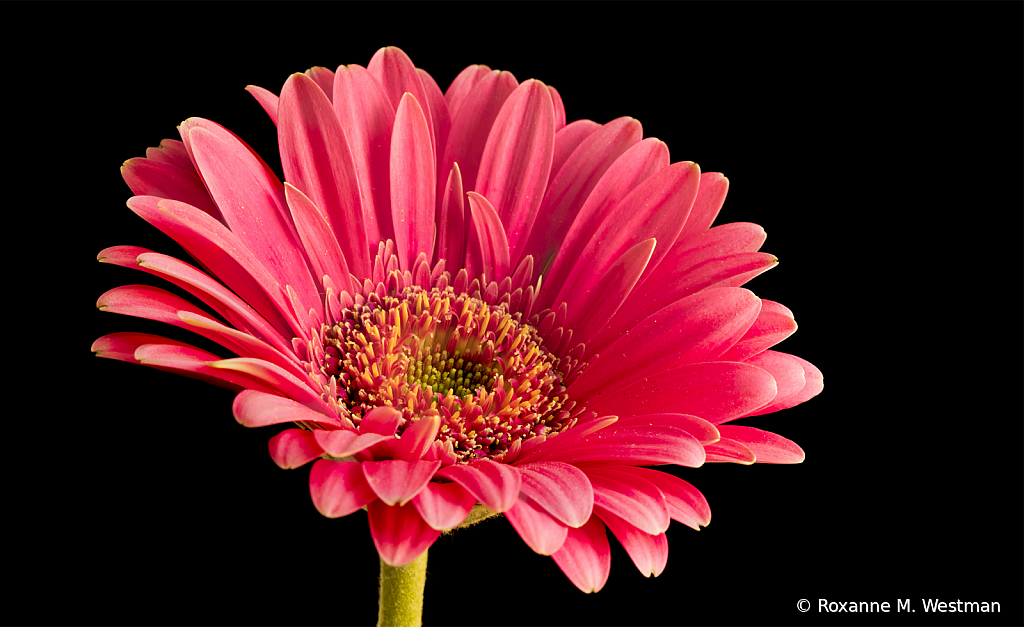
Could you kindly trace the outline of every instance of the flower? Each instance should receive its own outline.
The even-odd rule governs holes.
[[[502,512],[530,548],[553,559],[575,585],[588,593],[602,588],[610,570],[609,528],[645,576],[660,574],[667,560],[666,530],[673,519],[696,529],[710,522],[710,508],[698,490],[680,478],[645,466],[672,464],[696,468],[706,461],[790,463],[803,461],[803,450],[782,436],[728,421],[773,412],[804,402],[822,390],[821,372],[799,358],[769,349],[796,330],[791,311],[739,287],[778,261],[758,251],[766,236],[758,225],[740,223],[711,227],[725,199],[729,181],[690,162],[669,163],[668,149],[628,116],[602,125],[584,119],[569,124],[557,90],[476,64],[465,69],[444,92],[398,48],[383,48],[368,64],[312,69],[287,78],[279,97],[259,87],[248,88],[277,126],[285,183],[238,136],[208,120],[192,117],[179,126],[180,137],[125,163],[122,174],[135,195],[127,206],[183,246],[200,267],[139,247],[116,246],[100,252],[99,261],[145,270],[187,291],[221,317],[217,320],[189,302],[156,286],[134,285],[109,290],[96,303],[101,310],[167,322],[207,337],[238,357],[223,358],[185,343],[142,333],[114,333],[95,341],[96,354],[196,377],[239,391],[232,408],[237,421],[248,427],[295,423],[269,440],[270,456],[283,469],[312,464],[309,489],[316,509],[331,518],[367,509],[371,537],[384,563],[401,567],[421,555],[443,531],[462,525],[473,512]]]

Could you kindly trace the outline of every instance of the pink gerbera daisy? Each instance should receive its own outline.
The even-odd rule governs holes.
[[[216,312],[220,320],[164,289],[143,285],[118,287],[99,297],[99,309],[171,323],[212,340],[237,357],[224,358],[179,341],[131,332],[103,336],[92,345],[96,354],[200,378],[238,391],[233,415],[245,427],[293,424],[270,439],[270,455],[282,469],[311,465],[309,485],[313,503],[324,516],[341,517],[366,508],[371,536],[383,563],[394,569],[419,561],[441,532],[501,512],[533,551],[551,556],[574,585],[587,592],[600,590],[610,573],[609,529],[644,575],[659,575],[667,562],[670,519],[697,529],[711,520],[707,501],[690,483],[647,466],[671,464],[696,468],[706,461],[792,463],[803,461],[801,448],[777,434],[727,422],[795,406],[822,391],[822,374],[804,359],[769,349],[796,330],[791,311],[739,287],[777,262],[760,251],[765,231],[749,222],[711,227],[725,198],[729,181],[690,162],[669,163],[668,149],[628,116],[602,125],[584,119],[569,124],[555,88],[476,64],[465,69],[444,92],[398,48],[383,48],[363,67],[316,68],[288,77],[279,96],[258,87],[248,88],[276,124],[285,183],[240,138],[209,120],[191,117],[179,126],[181,141],[169,140],[122,167],[133,211],[181,244],[198,266],[139,247],[117,246],[101,251],[99,261],[145,270],[182,288]]]

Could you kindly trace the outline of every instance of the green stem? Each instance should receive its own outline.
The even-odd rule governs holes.
[[[427,553],[426,550],[420,557],[403,567],[392,567],[380,561],[380,582],[378,627],[419,627],[422,623],[422,612],[426,575]]]

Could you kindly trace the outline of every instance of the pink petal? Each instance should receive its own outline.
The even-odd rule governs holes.
[[[306,381],[310,376],[294,360],[294,355],[290,352],[286,355],[279,352],[272,347],[252,336],[224,325],[203,315],[188,311],[178,311],[177,315],[185,327],[198,333],[208,334],[217,342],[243,357],[250,357],[267,361],[279,366],[287,372],[300,380]]]
[[[464,465],[454,465],[441,469],[437,474],[462,485],[481,503],[493,511],[503,512],[511,508],[519,497],[521,485],[521,476],[518,470],[511,466],[496,463],[487,459],[480,459]]]
[[[140,346],[156,342],[165,342],[180,346],[187,346],[187,344],[150,334],[131,332],[120,332],[103,336],[94,341],[90,350],[98,357],[123,361],[134,363],[138,363],[134,356],[135,352]]]
[[[423,416],[406,427],[401,436],[392,446],[392,451],[395,458],[411,462],[421,459],[432,446],[442,421],[437,414]]]
[[[612,512],[630,524],[651,535],[660,534],[668,528],[670,521],[664,497],[656,485],[634,474],[625,473],[615,468],[586,468],[585,471],[594,489],[594,505]]]
[[[358,181],[367,239],[370,244],[395,238],[391,220],[390,177],[390,149],[395,110],[377,80],[364,68],[358,65],[338,66],[335,76],[333,101],[335,112],[348,141]]]
[[[251,153],[248,147],[223,128],[194,119],[189,127],[187,122],[182,125],[191,153],[211,195],[216,202],[228,227],[251,252],[258,257],[282,288],[289,284],[298,293],[305,311],[320,304],[316,289],[305,263],[298,238],[289,216],[281,183],[265,165]]]
[[[690,161],[669,166],[641,183],[595,226],[589,234],[590,240],[574,265],[554,302],[566,300],[574,283],[585,280],[604,271],[617,258],[637,243],[653,237],[663,244],[655,250],[643,274],[649,276],[666,255],[686,220],[699,183],[699,167]]]
[[[363,461],[361,465],[367,482],[381,500],[389,505],[404,505],[419,493],[425,487],[441,464],[440,461],[421,461],[409,462],[401,460]]]
[[[292,399],[253,390],[245,390],[237,395],[233,402],[232,409],[235,420],[244,426],[252,428],[292,422],[318,424],[335,428],[347,428],[338,418],[312,409]]]
[[[368,72],[378,81],[389,101],[398,110],[398,104],[406,93],[410,93],[421,106],[428,122],[429,132],[431,140],[431,154],[436,141],[432,121],[432,115],[430,109],[430,99],[413,63],[406,53],[397,47],[389,46],[378,50],[367,65]]]
[[[314,81],[320,88],[328,99],[332,99],[334,80],[334,73],[330,70],[324,67],[319,66],[315,66],[302,73],[307,77]]]
[[[466,518],[476,501],[470,492],[457,483],[441,483],[431,482],[411,501],[423,519],[431,528],[442,531],[456,527]]]
[[[470,224],[467,229],[466,269],[470,276],[476,277],[483,273],[490,281],[499,281],[510,275],[509,245],[501,222],[496,211],[484,197],[474,192],[468,192],[470,215]]]
[[[269,391],[277,389],[245,373],[227,372],[216,369],[211,365],[218,362],[216,356],[196,347],[159,342],[140,346],[135,350],[134,357],[141,364],[200,379],[235,390],[250,388],[262,391]]]
[[[728,462],[746,465],[752,464],[756,461],[756,457],[752,451],[744,445],[728,438],[723,437],[716,443],[705,445],[706,455],[707,462]]]
[[[99,260],[142,270],[165,279],[196,297],[235,327],[267,342],[284,355],[291,355],[291,344],[261,316],[254,311],[247,303],[221,284],[191,265],[169,256],[134,247],[114,247],[128,254],[120,261],[115,261],[108,257],[101,257],[106,253],[117,255],[114,248],[103,251]]]
[[[700,185],[688,220],[679,236],[679,239],[687,238],[708,230],[721,209],[728,191],[728,179],[720,173],[709,172],[701,174]]]
[[[420,253],[431,255],[433,251],[435,204],[435,157],[431,143],[428,123],[420,104],[410,93],[401,98],[395,118],[390,155],[390,178],[392,221],[394,226],[399,263],[402,270],[411,270],[413,262]]]
[[[704,449],[695,437],[680,429],[663,425],[647,426],[637,425],[620,428],[614,425],[586,437],[569,448],[545,451],[544,459],[548,461],[560,461],[575,465],[621,464],[640,465],[674,464],[698,468],[704,462]]]
[[[282,164],[286,180],[305,194],[322,213],[326,215],[350,269],[358,276],[368,276],[371,268],[358,183],[348,142],[329,99],[312,80],[302,74],[293,74],[286,82],[282,90],[279,108],[278,138]]]
[[[277,125],[277,118],[278,104],[279,100],[278,96],[267,90],[261,87],[252,85],[248,85],[245,89],[254,97],[271,119],[275,126]]]
[[[376,433],[387,436],[393,436],[402,418],[402,413],[393,407],[389,406],[380,406],[368,411],[359,424],[359,429],[360,433]]]
[[[555,254],[578,213],[602,176],[627,149],[642,140],[642,126],[634,118],[624,117],[608,123],[585,138],[564,162],[558,162],[560,170],[552,170],[552,180],[546,193],[538,216],[524,250],[524,255],[532,255],[539,260],[547,260]],[[564,137],[563,132],[555,135],[555,153],[557,154]]]
[[[809,362],[801,358],[791,355],[787,356],[796,362],[802,367],[805,384],[799,391],[780,400],[781,394],[770,404],[748,415],[761,415],[792,407],[806,401],[820,393],[823,388],[823,376],[819,369]]]
[[[756,457],[756,463],[801,463],[805,458],[804,452],[796,443],[776,434],[747,426],[724,425],[720,427],[723,438],[727,438],[745,445]]]
[[[712,518],[710,508],[704,496],[695,488],[691,484],[668,473],[646,468],[632,467],[618,467],[618,471],[629,474],[633,474],[649,481],[658,487],[664,498],[671,519],[675,520],[696,530],[701,526],[707,526]]]
[[[359,463],[327,460],[318,460],[312,467],[309,481],[311,497],[315,507],[324,517],[333,518],[347,516],[377,499],[376,495],[365,479]]]
[[[753,293],[741,288],[716,288],[700,292],[670,305],[651,315],[609,346],[601,355],[590,360],[590,366],[569,386],[576,397],[593,397],[598,390],[616,391],[659,372],[691,363],[697,363],[714,360],[734,345],[746,332],[756,319],[760,309],[760,301]]]
[[[778,390],[777,394],[768,407],[761,407],[751,415],[758,415],[772,411],[771,406],[782,408],[782,404],[790,397],[798,393],[804,388],[806,381],[804,374],[805,370],[800,360],[792,355],[772,350],[765,350],[744,362],[760,368],[770,373],[775,380]]]
[[[649,414],[624,418],[615,423],[614,429],[630,426],[641,425],[651,426],[660,425],[673,427],[684,431],[694,436],[702,445],[716,441],[722,436],[714,424],[696,416],[676,413],[662,413],[660,414]]]
[[[372,433],[359,434],[345,429],[335,430],[314,430],[312,433],[318,445],[327,453],[336,458],[343,458],[351,456],[370,447],[379,442],[390,440],[389,436]]]
[[[567,527],[547,513],[544,509],[527,497],[521,496],[514,506],[505,512],[505,516],[513,527],[528,546],[537,553],[543,555],[551,555],[560,549],[564,543],[567,536]]]
[[[477,83],[492,70],[486,65],[474,64],[467,67],[458,74],[449,86],[444,95],[447,105],[453,119],[461,105],[463,100]]]
[[[640,411],[655,413],[684,413],[698,416],[714,424],[718,424],[744,416],[773,400],[777,392],[775,380],[769,373],[750,364],[723,362],[710,362],[682,366],[651,375],[615,392],[599,391],[586,402],[586,406],[602,415],[627,415]]]
[[[190,162],[187,171],[171,164],[147,159],[134,158],[125,162],[121,169],[122,176],[135,195],[149,195],[181,201],[200,209],[218,220],[222,220],[222,215]]]
[[[558,174],[574,151],[589,137],[604,127],[590,120],[577,120],[556,131],[551,171],[553,176]],[[549,187],[549,193],[553,184],[553,180]]]
[[[271,323],[278,332],[288,337],[294,337],[302,333],[301,326],[287,312],[287,306],[277,282],[261,262],[235,234],[207,214],[189,205],[176,201],[147,196],[135,196],[126,202],[130,209],[173,239]]]
[[[465,244],[466,222],[463,200],[463,190],[460,170],[458,164],[453,164],[443,194],[438,225],[438,244],[437,259],[445,261],[455,268],[463,266],[465,258]]]
[[[195,173],[195,169],[184,143],[179,140],[169,139],[164,138],[160,143],[158,147],[151,147],[146,149],[146,158],[152,161],[172,165],[181,169]]]
[[[314,276],[322,292],[326,291],[323,282],[323,276],[328,275],[339,288],[351,293],[355,292],[350,272],[343,253],[324,215],[318,209],[303,193],[289,183],[285,183],[285,196],[301,242],[311,263]]]
[[[574,341],[586,343],[604,328],[623,304],[650,261],[656,248],[656,240],[652,238],[636,244],[617,259],[602,273],[596,272],[590,276],[566,286],[566,295],[557,300],[573,304],[565,323],[566,327],[574,330]]]
[[[432,77],[422,69],[417,68],[416,72],[420,79],[429,107],[431,117],[430,122],[434,134],[435,154],[432,160],[436,163],[442,161],[451,125],[451,119],[446,100]]]
[[[267,388],[278,391],[283,395],[293,399],[309,407],[326,413],[331,410],[318,391],[312,390],[307,381],[299,379],[288,371],[273,363],[260,359],[240,357],[209,362],[209,366],[217,370],[225,370],[236,371],[247,375]]]
[[[593,491],[586,475],[580,469],[565,463],[548,461],[516,466],[522,475],[521,493],[556,519],[568,526],[576,528],[581,526],[590,518],[593,501]]]
[[[604,526],[597,517],[592,517],[583,527],[568,530],[566,539],[561,549],[551,555],[554,561],[573,584],[586,593],[597,592],[604,586],[610,573],[610,548]]]
[[[569,430],[552,437],[548,437],[544,440],[537,438],[530,439],[523,447],[522,453],[515,461],[516,466],[546,460],[551,456],[557,456],[574,447],[587,436],[613,424],[619,419],[614,416],[606,416],[584,424],[578,424]]]
[[[555,125],[553,104],[549,92],[544,84],[532,79],[523,83],[508,97],[495,120],[481,157],[479,174],[474,189],[487,199],[497,211],[508,237],[511,264],[517,264],[535,220],[547,186],[553,154]]]
[[[382,561],[393,567],[405,566],[417,558],[432,545],[441,532],[428,526],[421,517],[414,506],[388,505],[380,501],[372,501],[368,507],[368,516],[372,539]]]
[[[789,309],[775,302],[762,299],[762,308],[757,319],[740,341],[718,359],[725,361],[745,361],[752,357],[777,344],[796,331],[797,326]]]
[[[452,123],[443,158],[440,162],[439,173],[449,172],[455,163],[459,164],[464,190],[474,190],[484,149],[490,132],[501,109],[508,97],[519,86],[513,74],[496,70],[487,72],[474,83],[472,89],[462,97],[463,103],[448,104],[452,117]],[[455,87],[454,83],[449,92]]]
[[[663,142],[653,138],[648,138],[631,147],[618,158],[599,180],[570,227],[545,277],[546,288],[539,297],[538,306],[542,308],[552,306],[554,299],[587,246],[591,241],[591,237],[606,215],[613,211],[631,190],[648,178],[669,165],[668,149]],[[540,258],[541,268],[546,267],[548,261]]]
[[[549,85],[547,88],[551,97],[554,109],[555,129],[556,133],[566,126],[566,116],[564,104],[558,91],[553,87]]]
[[[275,463],[282,469],[292,469],[297,468],[318,458],[322,455],[323,451],[317,443],[311,431],[300,429],[286,429],[269,440],[269,452]]]
[[[613,533],[623,546],[635,565],[645,577],[659,576],[667,564],[668,554],[668,542],[664,533],[653,535],[643,532],[608,510],[595,505],[595,512]]]

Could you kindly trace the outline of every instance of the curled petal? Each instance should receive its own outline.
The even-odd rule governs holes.
[[[252,390],[244,390],[235,397],[232,408],[236,420],[245,427],[259,427],[290,422],[319,424],[333,428],[344,428],[344,424],[337,418],[314,410],[293,400],[276,395]]]
[[[505,515],[509,522],[528,546],[537,553],[543,555],[551,555],[562,547],[567,536],[568,527],[554,518],[545,510],[528,497],[522,495],[513,507],[506,511]]]
[[[797,444],[777,434],[746,426],[724,425],[719,428],[723,437],[742,444],[754,454],[758,463],[801,463],[805,457],[804,451]]]
[[[476,500],[470,492],[457,483],[441,483],[431,482],[411,501],[427,525],[434,529],[442,531],[456,527],[465,519],[471,510]]]
[[[319,460],[312,467],[309,481],[312,500],[315,507],[324,517],[333,518],[345,516],[360,509],[376,499],[376,495],[365,479],[359,463],[327,460]]]
[[[389,505],[404,505],[419,493],[427,484],[440,466],[440,461],[422,461],[410,462],[399,460],[383,460],[381,461],[368,461],[361,464],[364,475],[368,483],[381,500]]]
[[[316,430],[311,432],[317,443],[323,450],[333,457],[340,458],[348,457],[366,449],[381,441],[390,440],[390,437],[374,433],[359,434],[345,429],[335,430]]]
[[[301,466],[320,457],[324,451],[320,447],[313,436],[313,432],[302,429],[288,429],[271,438],[269,442],[269,449],[271,457],[278,466],[283,469],[293,469]]]
[[[597,517],[591,517],[587,523],[578,529],[569,528],[565,541],[560,549],[552,555],[554,561],[573,584],[586,593],[597,592],[604,586],[610,573],[611,555],[605,527]]]
[[[521,485],[521,475],[515,467],[496,463],[485,458],[465,465],[453,465],[440,470],[438,474],[463,486],[481,503],[493,511],[503,512],[511,508],[519,497]]]
[[[653,535],[644,532],[623,520],[610,511],[600,507],[595,507],[595,512],[612,532],[622,545],[643,576],[647,577],[660,575],[667,564],[668,554],[668,542],[664,533]]]
[[[372,539],[382,561],[393,567],[401,567],[413,561],[429,548],[441,533],[427,525],[413,505],[388,505],[376,499],[368,505],[368,516]]]

